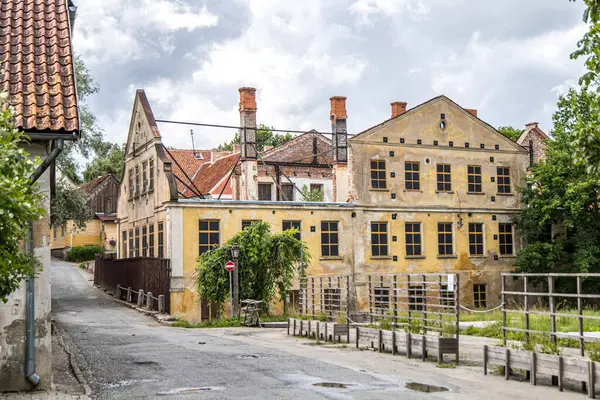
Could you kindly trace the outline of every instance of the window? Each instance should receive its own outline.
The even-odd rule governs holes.
[[[444,192],[451,192],[451,166],[448,164],[437,164],[437,191]]]
[[[295,220],[293,221],[283,221],[282,224],[282,230],[284,231],[292,229],[296,229],[297,231],[294,235],[295,239],[301,240],[301,221],[297,221]]]
[[[154,187],[154,159],[152,158],[150,158],[148,162],[149,168],[149,191],[153,191]]]
[[[150,224],[149,227],[148,244],[149,242],[149,257],[155,257],[154,240],[154,224]]]
[[[219,220],[199,220],[199,255],[200,255],[218,246],[220,242],[219,225],[220,224]]]
[[[146,193],[147,192],[148,184],[148,180],[147,173],[148,165],[147,161],[144,161],[142,164],[142,193]]]
[[[258,186],[258,199],[264,201],[271,201],[272,199],[272,184],[270,183],[259,183]]]
[[[388,256],[388,243],[387,222],[371,222],[371,238],[372,256],[376,257],[379,256]]]
[[[140,231],[139,227],[136,227],[135,230],[135,257],[139,257],[140,255]]]
[[[477,165],[468,165],[468,192],[473,193],[482,193],[482,185],[481,166]]]
[[[127,231],[123,231],[122,234],[122,239],[121,252],[122,250],[121,256],[122,258],[126,258],[127,254]]]
[[[131,230],[129,232],[129,258],[133,258],[135,254],[134,237],[134,232],[135,231]]]
[[[499,223],[499,233],[500,255],[513,255],[513,231],[511,223]]]
[[[371,160],[370,164],[371,168],[371,187],[375,189],[386,189],[386,168],[385,161],[379,160]]]
[[[282,194],[281,192],[282,200],[285,201],[294,201],[294,185],[290,183],[286,183],[288,184],[282,184],[281,186]]]
[[[56,240],[57,238],[57,231],[58,229],[56,225],[53,225],[53,239]]]
[[[335,257],[339,256],[338,231],[338,222],[325,221],[321,223],[321,242],[322,256],[326,257],[330,256]]]
[[[324,185],[322,184],[317,184],[311,183],[310,186],[310,191],[313,192],[320,191],[318,192],[324,193]]]
[[[453,307],[455,305],[454,300],[454,292],[450,292],[448,289],[448,285],[442,285],[440,289],[440,305]]]
[[[419,256],[422,254],[421,235],[421,223],[405,223],[405,232],[406,248],[406,252],[407,256]]]
[[[483,247],[483,223],[469,223],[469,249],[470,255],[483,255],[484,252]]]
[[[510,171],[510,167],[497,167],[497,181],[498,193],[504,193],[508,194],[511,193]]]
[[[419,162],[405,162],[405,190],[420,190],[420,166]]]
[[[475,284],[473,285],[474,307],[477,308],[485,308],[487,307],[486,296],[486,285],[484,284]]]
[[[453,249],[453,240],[452,223],[438,223],[438,254],[442,256],[448,256],[454,254]]]
[[[61,227],[61,237],[64,238],[65,236],[65,224],[62,224]]]
[[[248,227],[252,225],[252,224],[256,222],[260,222],[262,220],[242,220],[241,226],[243,230]]]
[[[164,223],[162,222],[158,222],[158,228],[157,226],[158,234],[157,242],[158,246],[158,257],[160,258],[164,258]]]
[[[409,310],[414,311],[423,311],[423,300],[424,293],[423,286],[410,286],[408,291],[409,295]]]
[[[389,308],[390,298],[389,294],[390,290],[389,288],[377,287],[374,290],[374,298],[375,312],[377,313],[386,314]]]
[[[135,168],[135,194],[136,196],[140,194],[140,176],[139,165],[136,165]]]
[[[132,199],[134,195],[134,171],[135,170],[131,169],[129,171],[129,199]]]
[[[147,257],[148,244],[147,229],[147,225],[144,225],[142,228],[142,255],[143,257]]]
[[[324,288],[323,291],[323,302],[324,300],[323,309],[324,312],[332,313],[340,311],[341,299],[341,290],[338,288]]]

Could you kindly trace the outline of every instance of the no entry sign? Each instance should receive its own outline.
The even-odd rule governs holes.
[[[235,263],[231,261],[227,261],[225,265],[225,269],[230,272],[234,270],[235,268]]]

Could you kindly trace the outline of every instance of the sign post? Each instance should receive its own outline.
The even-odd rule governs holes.
[[[229,278],[230,298],[230,315],[233,319],[234,314],[233,313],[233,298],[232,277],[232,272],[235,268],[235,263],[231,261],[227,261],[225,265],[225,269],[229,272]]]

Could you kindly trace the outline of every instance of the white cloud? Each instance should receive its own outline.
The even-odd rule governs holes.
[[[413,19],[417,20],[422,18],[429,13],[429,7],[425,4],[423,0],[356,0],[350,5],[349,10],[357,17],[359,24],[371,25],[377,18],[380,15],[392,16],[404,13],[410,15]]]
[[[212,27],[218,24],[218,16],[213,14],[204,6],[200,8],[194,8],[178,0],[139,0],[135,2],[119,0],[79,0],[74,39],[74,45],[79,53],[83,55],[89,64],[114,63],[124,63],[130,60],[138,59],[146,56],[148,52],[154,55],[157,53],[155,45],[148,35],[156,35],[157,48],[169,53],[174,49],[171,35],[178,30],[190,31],[200,28]]]

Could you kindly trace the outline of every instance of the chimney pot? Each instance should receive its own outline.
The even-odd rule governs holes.
[[[476,109],[466,109],[465,107],[465,111],[469,112],[471,114],[476,117],[478,116],[478,113]]]
[[[407,106],[407,102],[392,102],[391,105],[391,118],[394,118],[406,112]]]
[[[256,89],[251,87],[242,87],[238,89],[240,95],[239,110],[240,112],[245,111],[249,111],[256,112],[257,108],[256,100],[255,95]]]
[[[527,130],[529,130],[537,128],[539,124],[538,122],[530,122],[525,124]]]
[[[331,119],[347,119],[346,104],[346,96],[334,96],[330,98],[331,107],[330,114]]]

